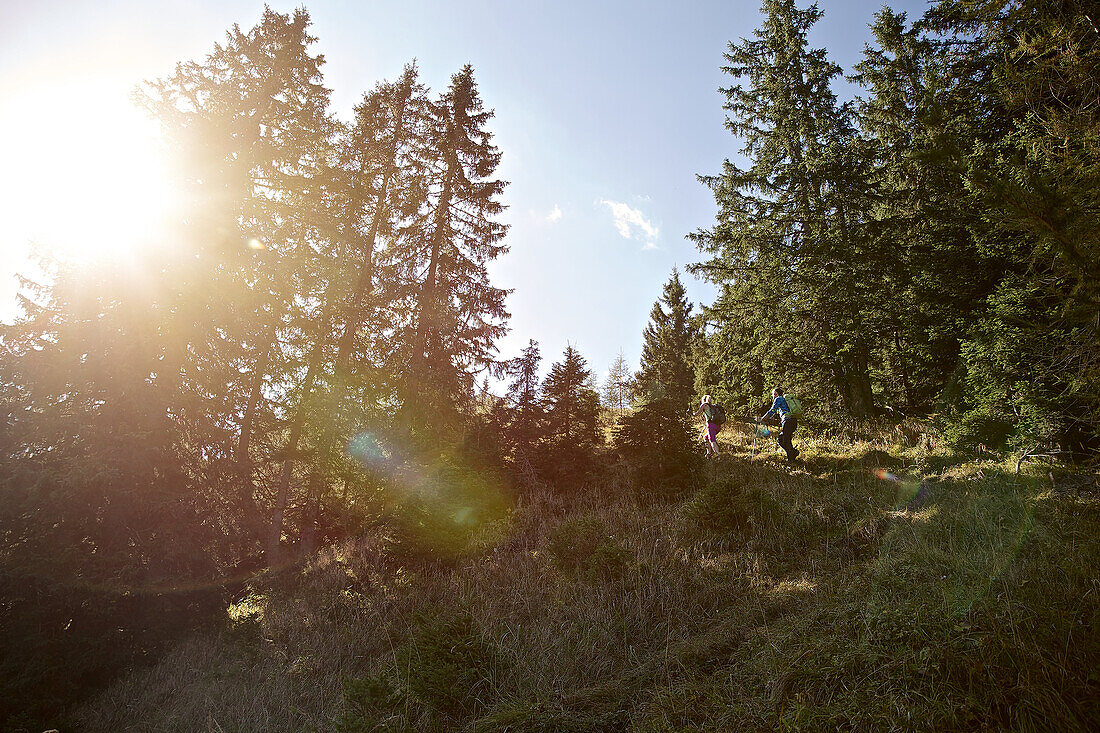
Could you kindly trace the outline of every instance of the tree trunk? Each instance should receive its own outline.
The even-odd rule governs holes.
[[[378,193],[375,198],[370,229],[362,248],[364,259],[354,290],[347,305],[344,326],[338,342],[334,366],[334,392],[332,404],[338,413],[343,404],[346,389],[347,371],[356,336],[364,320],[361,308],[364,299],[372,289],[374,270],[374,256],[377,237],[385,218],[388,193],[396,167],[397,151],[404,142],[403,127],[406,98],[402,100],[395,119],[394,141]],[[332,420],[324,427],[318,443],[314,465],[307,483],[311,519],[304,537],[305,552],[311,551],[316,541],[324,479],[324,466],[328,463],[332,446],[335,441],[336,421]]]
[[[452,193],[451,175],[449,173],[434,218],[434,224],[430,249],[429,267],[421,293],[420,306],[413,359],[422,361],[426,359],[428,332],[437,309],[437,282],[439,261],[443,244],[443,235]]]
[[[256,500],[256,492],[253,477],[253,464],[251,458],[251,441],[255,416],[262,395],[263,379],[269,366],[271,353],[274,343],[274,326],[265,334],[265,344],[254,368],[253,379],[242,422],[236,454],[236,465],[240,484],[241,500],[249,514],[247,520],[250,533],[255,532],[255,539],[262,533],[262,512]]]
[[[267,544],[267,558],[269,567],[281,561],[280,550],[283,522],[289,497],[290,486],[297,447],[304,429],[306,410],[312,399],[313,389],[322,367],[323,350],[330,326],[336,279],[331,280],[326,291],[319,327],[307,361],[307,372],[301,387],[302,393],[290,427],[290,432],[283,450],[283,460],[275,505],[273,509]]]
[[[393,174],[396,169],[397,151],[404,142],[403,127],[406,98],[404,98],[396,116],[394,142],[380,188],[375,200],[374,213],[371,225],[364,248],[365,261],[349,303],[343,332],[339,341],[335,369],[338,383],[349,359],[355,336],[362,323],[362,315],[360,309],[363,299],[371,289],[374,269],[374,253],[377,237],[384,219],[386,202]]]
[[[412,402],[413,389],[420,395],[417,402],[423,406],[427,397],[432,405],[437,402],[436,398],[425,393],[434,387],[429,381],[427,372],[429,341],[429,332],[438,314],[438,276],[439,262],[444,244],[444,233],[452,192],[452,174],[448,173],[434,218],[434,227],[431,240],[428,271],[421,292],[417,325],[409,367],[406,378],[413,383],[406,386],[405,400],[399,413],[399,424],[404,432],[411,433],[413,426],[413,416],[417,410],[417,405]]]
[[[861,339],[843,364],[844,375],[847,397],[847,408],[852,415],[862,418],[872,415],[874,411],[873,392],[868,367],[868,359],[866,349]]]
[[[902,394],[904,404],[907,410],[913,408],[912,388],[907,361],[902,347],[898,330],[895,328],[894,333],[895,349],[898,361],[898,369],[902,384],[903,396]]]

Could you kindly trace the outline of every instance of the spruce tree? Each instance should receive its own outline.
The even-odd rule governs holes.
[[[513,446],[513,458],[518,461],[529,461],[534,447],[540,438],[543,427],[543,408],[540,397],[538,372],[541,359],[538,343],[532,339],[519,356],[508,363],[507,369],[511,379],[502,409],[506,412],[498,417],[499,430],[506,436],[505,444]]]
[[[383,344],[357,343],[361,337],[388,340],[394,336],[390,301],[400,297],[394,265],[402,260],[404,250],[416,246],[411,240],[412,224],[424,203],[427,167],[431,162],[425,139],[429,106],[427,91],[419,82],[416,64],[409,64],[397,82],[381,82],[355,107],[355,118],[340,145],[341,201],[341,233],[349,241],[358,261],[354,287],[344,307],[335,365],[338,384],[349,380],[348,368],[354,355],[364,360],[385,349]]]
[[[1100,90],[1095,82],[1100,70],[1100,33],[1086,2],[1016,3],[1005,0],[977,5],[945,0],[930,10],[924,22],[931,32],[963,40],[952,45],[945,72],[957,81],[949,98],[956,125],[981,129],[981,134],[940,147],[960,165],[982,220],[975,228],[976,245],[984,255],[1003,259],[1008,265],[964,345],[972,424],[1010,422],[1027,445],[1057,443],[1079,450],[1095,450],[1100,434],[1100,349],[1100,241],[1097,234],[1100,132]]]
[[[542,386],[542,396],[546,414],[546,434],[552,450],[557,450],[566,452],[587,451],[602,442],[599,429],[599,396],[591,386],[592,377],[585,360],[570,344],[563,354],[562,360],[553,364]]]
[[[822,14],[815,6],[802,10],[791,0],[765,0],[761,9],[765,20],[753,39],[730,45],[725,70],[739,81],[722,92],[726,95],[727,127],[742,139],[751,166],[744,170],[727,160],[721,175],[702,179],[713,191],[720,210],[715,228],[697,232],[691,237],[711,259],[692,268],[717,284],[735,284],[746,299],[738,306],[752,308],[748,316],[770,332],[768,353],[784,382],[812,382],[814,391],[824,397],[835,394],[851,413],[866,414],[872,410],[871,348],[877,336],[868,315],[874,312],[874,257],[864,250],[863,213],[857,201],[863,197],[868,155],[855,134],[849,107],[838,104],[830,85],[840,72],[822,50],[808,48],[806,35]],[[741,316],[711,310],[707,318],[722,320]]]
[[[485,109],[469,64],[453,76],[448,90],[431,104],[426,139],[431,158],[426,185],[427,201],[421,224],[411,235],[419,246],[405,263],[406,271],[416,285],[410,296],[410,355],[405,387],[406,419],[410,412],[428,412],[442,418],[454,409],[460,395],[468,390],[476,373],[495,364],[495,340],[504,333],[506,291],[491,285],[486,264],[508,250],[502,241],[509,227],[496,220],[504,208],[499,199],[506,183],[492,177],[502,157],[486,126],[494,113]]]
[[[748,414],[767,391],[763,375],[777,373],[781,365],[771,360],[768,322],[754,305],[751,294],[742,294],[746,290],[744,283],[726,284],[713,305],[704,310],[704,316],[712,314],[713,321],[703,323],[700,329],[704,334],[697,340],[693,361],[696,366],[695,391],[697,395],[711,394],[713,400],[724,405],[730,414],[737,412]]]
[[[879,284],[884,296],[881,308],[882,389],[885,399],[908,410],[932,409],[958,365],[960,343],[975,321],[975,316],[1006,263],[985,255],[977,248],[971,233],[977,223],[969,196],[960,195],[965,179],[940,142],[964,132],[972,136],[979,131],[950,111],[954,81],[945,74],[948,51],[931,40],[918,26],[907,23],[905,15],[882,9],[871,26],[875,44],[868,46],[853,78],[867,89],[868,98],[857,101],[860,129],[873,145],[874,200],[870,207],[869,234],[889,256],[881,258]]]
[[[272,491],[256,482],[254,452],[263,463],[276,451],[293,456],[320,372],[324,346],[329,341],[344,259],[340,241],[334,236],[332,176],[327,163],[336,126],[328,114],[329,91],[321,84],[322,57],[313,53],[307,12],[284,15],[267,9],[257,26],[246,32],[235,26],[204,61],[178,65],[175,74],[147,85],[140,100],[160,120],[168,139],[186,162],[183,184],[194,204],[181,228],[177,257],[163,269],[178,299],[164,308],[163,331],[176,344],[165,363],[163,377],[181,376],[180,389],[203,403],[181,414],[226,422],[238,431],[236,464],[245,492],[258,498]],[[273,524],[279,524],[288,494],[289,475],[275,491]],[[203,399],[212,394],[226,395],[221,401]],[[289,425],[280,419],[289,412]]]
[[[694,368],[691,361],[696,334],[691,315],[692,308],[675,268],[669,280],[665,285],[662,295],[651,310],[650,321],[645,330],[639,371],[634,380],[635,396],[642,402],[665,398],[686,407],[692,400],[694,389]]]
[[[355,108],[355,119],[339,139],[335,189],[338,235],[348,252],[345,281],[350,286],[334,314],[335,353],[319,376],[328,388],[317,395],[315,410],[322,419],[307,484],[312,526],[320,523],[321,503],[327,489],[355,469],[341,449],[364,423],[385,422],[383,405],[393,394],[401,367],[391,359],[389,343],[394,337],[392,301],[397,298],[392,268],[405,240],[405,231],[423,203],[425,156],[423,136],[427,122],[428,92],[419,82],[415,64],[409,64],[396,82],[380,82]],[[375,490],[368,482],[365,491]]]
[[[631,371],[622,352],[620,352],[610,367],[608,375],[603,387],[602,395],[604,406],[622,411],[628,406],[633,380]]]

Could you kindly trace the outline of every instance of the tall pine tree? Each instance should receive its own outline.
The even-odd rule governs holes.
[[[718,225],[691,236],[711,259],[692,268],[718,284],[734,285],[741,299],[735,304],[726,298],[717,305],[737,307],[738,312],[709,311],[708,319],[751,321],[768,334],[762,367],[786,383],[800,382],[825,399],[835,395],[851,413],[863,415],[872,411],[871,351],[876,335],[870,318],[875,297],[875,257],[864,250],[863,213],[857,203],[865,184],[867,153],[856,137],[849,108],[838,104],[830,85],[840,72],[822,50],[808,48],[807,33],[822,15],[816,6],[800,10],[792,0],[765,0],[762,7],[764,22],[753,39],[730,45],[725,70],[739,82],[725,90],[728,129],[744,141],[743,152],[752,164],[745,170],[727,160],[722,175],[701,179],[712,188],[719,207]]]
[[[246,32],[235,26],[204,61],[179,65],[173,75],[146,85],[140,101],[157,117],[184,164],[182,172],[193,206],[181,228],[179,249],[163,271],[177,299],[164,305],[162,330],[171,345],[159,377],[176,381],[181,394],[193,397],[193,405],[178,414],[220,422],[237,435],[234,463],[245,502],[273,503],[274,517],[282,517],[287,481],[274,488],[253,467],[267,462],[277,450],[292,456],[310,405],[341,282],[342,250],[335,231],[329,159],[336,126],[328,112],[329,92],[322,84],[322,57],[313,53],[308,12],[283,15],[267,9],[256,26]],[[204,456],[215,455],[208,445],[194,446]]]
[[[469,64],[453,76],[448,90],[430,106],[431,119],[427,131],[427,144],[432,156],[427,181],[427,203],[406,264],[408,279],[415,284],[409,298],[409,341],[411,348],[405,386],[406,422],[416,413],[432,414],[440,421],[455,410],[461,397],[472,390],[474,376],[483,369],[496,366],[494,341],[504,333],[506,291],[491,285],[486,265],[508,249],[502,241],[509,227],[497,220],[504,208],[499,199],[506,183],[492,177],[502,157],[486,127],[494,113],[485,109]]]
[[[667,398],[686,407],[692,400],[694,393],[695,370],[692,363],[693,349],[697,334],[691,317],[692,305],[688,300],[678,272],[674,269],[669,281],[665,284],[661,298],[652,307],[649,323],[644,331],[640,368],[634,380],[635,396],[643,402]]]

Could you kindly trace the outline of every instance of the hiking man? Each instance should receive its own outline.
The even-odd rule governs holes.
[[[704,395],[700,405],[694,414],[696,416],[703,414],[706,420],[706,425],[700,434],[700,439],[705,442],[708,458],[712,455],[717,457],[719,453],[716,441],[716,437],[724,421],[724,412],[720,405],[712,404],[710,395]]]
[[[784,396],[783,389],[777,386],[772,390],[773,403],[769,411],[755,422],[759,423],[767,419],[773,414],[777,414],[780,420],[781,427],[776,437],[778,443],[786,453],[787,461],[794,461],[801,451],[793,447],[792,438],[797,425],[797,415],[792,410]]]

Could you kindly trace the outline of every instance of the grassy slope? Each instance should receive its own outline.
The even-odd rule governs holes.
[[[250,595],[231,608],[224,632],[192,638],[155,666],[121,681],[77,713],[86,730],[351,730],[601,731],[1022,729],[1081,730],[1100,728],[1100,497],[1094,476],[1051,477],[1033,465],[1017,481],[1010,462],[954,462],[929,450],[926,437],[903,427],[868,443],[837,431],[813,441],[802,436],[805,466],[788,470],[770,447],[750,461],[751,438],[729,430],[725,457],[708,465],[709,485],[681,503],[641,503],[609,481],[570,505],[546,495],[516,510],[509,527],[485,530],[496,546],[449,569],[402,570],[381,550],[385,537],[369,537],[320,554],[299,576],[257,581]],[[931,498],[907,506],[924,476]],[[875,476],[877,467],[892,471],[901,481]]]

